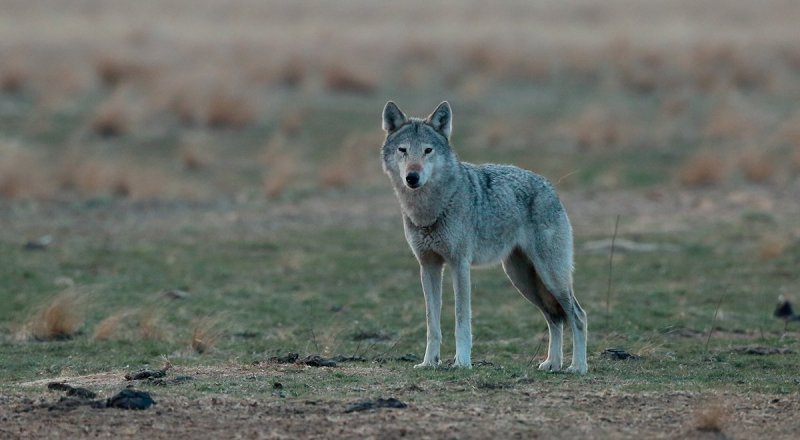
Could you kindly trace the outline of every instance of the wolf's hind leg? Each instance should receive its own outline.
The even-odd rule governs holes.
[[[546,360],[539,365],[539,369],[550,371],[558,371],[562,368],[563,322],[566,317],[565,313],[559,302],[547,289],[538,275],[534,266],[525,254],[519,249],[515,249],[503,262],[503,267],[511,282],[522,295],[541,310],[548,324],[549,338],[548,355]]]

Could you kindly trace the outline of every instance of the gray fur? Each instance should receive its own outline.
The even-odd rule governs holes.
[[[476,165],[459,161],[449,142],[452,125],[452,113],[448,102],[443,102],[427,119],[407,118],[394,103],[389,102],[384,110],[383,125],[386,131],[386,139],[382,148],[383,166],[391,181],[401,206],[406,239],[420,264],[421,280],[426,301],[427,342],[424,361],[416,367],[438,366],[440,359],[441,331],[440,327],[442,272],[444,263],[451,267],[456,303],[456,366],[471,368],[471,332],[470,267],[501,262],[509,278],[522,295],[541,309],[548,324],[550,340],[547,360],[540,364],[541,369],[556,371],[561,369],[563,323],[569,324],[574,339],[572,361],[568,372],[586,373],[586,315],[574,297],[572,280],[573,260],[572,230],[566,213],[552,185],[542,176],[513,166],[490,164]],[[412,190],[406,179],[410,172],[418,174],[420,184]]]

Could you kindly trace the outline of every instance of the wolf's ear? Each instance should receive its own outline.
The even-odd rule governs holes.
[[[389,133],[393,132],[407,121],[406,116],[393,101],[388,101],[385,106],[383,112],[383,119],[382,124],[383,130]]]
[[[427,119],[427,122],[435,129],[444,135],[449,140],[452,130],[452,112],[449,103],[443,100]]]

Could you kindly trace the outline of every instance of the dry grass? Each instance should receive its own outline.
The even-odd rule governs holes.
[[[714,185],[720,183],[726,175],[726,166],[721,158],[717,155],[710,152],[700,152],[689,159],[682,167],[679,171],[679,180],[681,184],[691,187],[697,187]]]
[[[25,86],[29,80],[29,75],[27,71],[20,63],[17,63],[13,62],[4,63],[0,69],[0,91],[7,93],[16,93],[21,91]]]
[[[300,59],[291,59],[281,68],[278,77],[278,82],[283,85],[294,88],[301,86],[307,76],[307,67]]]
[[[306,113],[300,109],[293,109],[286,112],[280,120],[280,129],[283,134],[289,137],[292,137],[296,135],[302,127],[306,119]]]
[[[585,109],[573,119],[561,124],[558,130],[561,134],[574,141],[578,148],[583,150],[604,149],[620,147],[627,145],[632,137],[632,128],[609,111],[601,108],[590,107]]]
[[[107,317],[100,321],[95,328],[94,337],[95,340],[102,341],[110,340],[118,335],[121,325],[125,319],[129,316],[129,312],[118,312]]]
[[[85,296],[71,290],[67,290],[57,295],[45,306],[41,310],[36,316],[31,324],[32,334],[36,339],[44,341],[69,339],[76,335],[82,327],[84,320]]]
[[[795,173],[800,173],[800,145],[796,147],[795,148],[793,154],[792,152],[791,164],[793,169]]]
[[[263,180],[263,189],[265,194],[270,198],[274,198],[279,196],[285,192],[287,188],[291,185],[297,174],[298,162],[294,154],[290,152],[282,152],[272,157],[269,168]]]
[[[0,198],[13,199],[33,197],[39,197],[48,194],[49,190],[42,176],[47,174],[41,162],[32,154],[15,147],[0,146]]]
[[[727,409],[722,405],[718,403],[713,403],[698,409],[694,424],[695,429],[702,431],[713,432],[722,432],[728,413]]]
[[[733,108],[724,106],[714,110],[709,116],[704,131],[704,136],[711,139],[724,140],[733,140],[754,135],[756,132],[756,127],[753,121],[745,114]]]
[[[763,237],[758,245],[758,255],[763,260],[769,260],[777,258],[783,255],[786,249],[786,241],[778,236],[770,235],[772,236]]]
[[[218,323],[216,320],[208,318],[204,318],[195,322],[193,326],[190,345],[195,352],[199,354],[202,354],[212,350],[218,341],[220,336],[220,332],[218,328]]]
[[[359,180],[368,178],[369,174],[366,166],[372,163],[372,154],[380,143],[378,137],[371,134],[366,135],[358,133],[350,135],[346,138],[336,156],[321,168],[319,178],[321,185],[325,187],[345,187],[355,183]]]
[[[129,60],[125,60],[118,56],[108,54],[99,56],[96,58],[94,66],[96,75],[102,83],[104,85],[112,88],[121,85],[122,83],[146,76],[148,70],[145,66]]]
[[[769,181],[775,173],[776,167],[771,158],[765,154],[761,152],[753,150],[745,153],[739,158],[739,168],[747,180],[756,183],[764,183]]]
[[[362,72],[356,72],[340,65],[333,65],[324,70],[324,82],[327,89],[331,91],[348,93],[369,94],[373,92],[377,89],[377,81],[373,78],[365,76]]]
[[[196,147],[190,146],[185,146],[181,148],[179,153],[180,157],[180,161],[184,169],[191,171],[203,169],[208,167],[211,160],[209,156]]]
[[[127,113],[120,100],[110,100],[99,107],[94,116],[90,124],[91,131],[102,137],[114,137],[124,135],[128,133],[130,129],[130,121]]]
[[[137,317],[137,327],[139,336],[143,339],[157,340],[162,338],[163,334],[160,324],[162,314],[154,305],[140,310]]]
[[[221,91],[216,91],[211,97],[208,103],[206,121],[209,127],[220,129],[241,129],[253,123],[256,117],[256,110],[249,100],[243,96],[229,92]]]

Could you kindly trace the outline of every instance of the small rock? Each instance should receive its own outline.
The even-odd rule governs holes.
[[[48,234],[40,237],[36,239],[30,240],[25,243],[24,250],[43,250],[47,248],[51,243],[52,245],[53,240],[52,236]]]
[[[72,396],[84,399],[92,399],[98,395],[92,391],[85,388],[78,387],[74,387],[70,385],[64,383],[56,382],[52,382],[47,384],[47,388],[51,390],[60,391],[66,391],[66,396]]]
[[[126,380],[135,380],[154,379],[161,378],[166,376],[167,369],[153,370],[144,369],[133,373],[129,373],[124,376]]]
[[[303,364],[314,367],[336,367],[336,362],[331,359],[324,358],[318,355],[311,355],[297,362],[298,363]]]
[[[177,289],[171,289],[164,291],[164,295],[168,297],[169,298],[178,300],[179,299],[186,299],[189,295],[189,293],[183,290]]]

